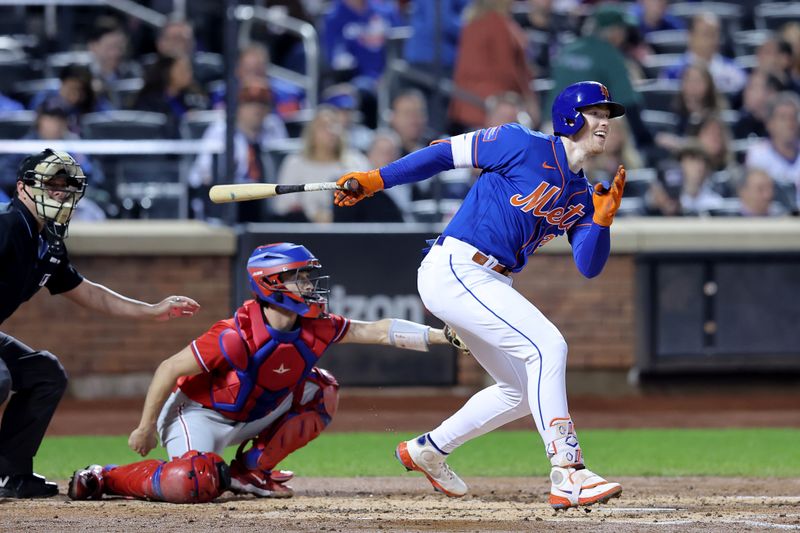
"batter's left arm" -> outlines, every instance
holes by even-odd
[[[569,237],[572,247],[574,260],[578,269],[585,277],[590,278],[597,276],[604,268],[610,253],[610,232],[609,227],[601,226],[591,221],[589,222],[576,224],[570,232]]]

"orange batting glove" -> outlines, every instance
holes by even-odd
[[[608,227],[612,224],[615,214],[620,206],[625,184],[626,174],[624,167],[620,165],[610,188],[606,189],[600,182],[594,186],[593,203],[594,209],[593,222],[601,226]]]
[[[379,169],[375,169],[365,172],[353,172],[346,174],[337,180],[337,185],[349,188],[345,190],[336,190],[334,197],[334,204],[337,206],[351,206],[362,200],[375,194],[375,193],[384,189],[384,182],[381,176]],[[350,180],[354,180],[357,185],[354,190],[348,189],[354,185]]]

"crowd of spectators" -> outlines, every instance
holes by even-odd
[[[378,167],[448,135],[514,121],[550,133],[549,110],[553,96],[570,83],[587,79],[601,81],[628,110],[625,119],[611,123],[605,154],[585,169],[593,180],[607,179],[624,163],[632,180],[620,214],[650,216],[797,216],[800,199],[800,24],[796,14],[766,19],[753,2],[710,3],[639,0],[622,3],[573,0],[367,0],[293,1],[257,1],[316,27],[321,51],[319,84],[312,98],[290,73],[304,73],[308,62],[300,39],[267,24],[253,25],[249,42],[242,42],[233,72],[234,88],[225,84],[220,15],[205,9],[201,25],[173,16],[153,33],[144,32],[139,21],[101,9],[75,32],[69,50],[61,42],[14,46],[14,34],[0,41],[0,62],[17,65],[0,86],[0,136],[6,139],[92,139],[85,125],[103,115],[126,109],[164,117],[152,139],[197,139],[200,144],[225,142],[225,109],[229,93],[235,94],[234,175],[225,177],[224,158],[201,152],[192,162],[164,156],[163,162],[180,166],[182,182],[193,192],[188,216],[213,220],[221,215],[203,199],[206,189],[218,181],[296,183],[334,180],[343,172]],[[235,221],[317,222],[434,220],[448,217],[477,175],[454,171],[437,179],[390,189],[359,210],[333,210],[329,192],[287,196],[277,200],[238,205]],[[76,153],[95,190],[77,217],[127,216],[115,187],[126,177],[116,159]],[[18,155],[3,155],[0,170],[0,198],[12,192]],[[39,13],[34,8],[15,8],[22,28]],[[19,132],[22,115],[30,120],[27,131]],[[419,76],[404,76],[399,64]],[[203,11],[204,2],[186,4]],[[155,8],[166,2],[141,2]]]

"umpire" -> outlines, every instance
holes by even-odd
[[[81,168],[68,153],[47,149],[23,160],[19,167],[14,198],[9,204],[0,204],[0,325],[43,286],[53,294],[62,294],[79,305],[109,315],[132,318],[151,318],[157,320],[193,315],[200,307],[193,299],[173,295],[156,304],[149,304],[126,297],[82,277],[70,263],[64,243],[70,219],[86,188],[86,178]],[[21,498],[48,497],[58,494],[58,486],[33,473],[33,460],[53,414],[66,388],[67,376],[57,358],[48,351],[33,349],[0,331],[0,405],[10,396],[0,423],[0,497]]]

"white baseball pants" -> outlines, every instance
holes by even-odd
[[[293,394],[289,394],[277,407],[263,418],[249,422],[237,422],[214,410],[206,408],[191,399],[179,389],[170,395],[160,413],[157,425],[158,433],[162,444],[166,449],[169,458],[179,457],[189,450],[196,450],[202,452],[212,452],[222,455],[226,447],[239,444],[258,435],[284,414],[290,410],[293,400]],[[316,384],[306,382],[300,404],[308,403],[320,389]]]
[[[545,430],[554,418],[569,419],[565,383],[567,345],[561,333],[533,304],[512,288],[512,279],[472,261],[477,248],[448,236],[441,245],[433,246],[418,270],[418,290],[424,304],[432,313],[455,329],[468,345],[473,355],[496,383],[478,392],[459,410],[429,434],[431,438],[441,450],[448,453],[467,441],[524,416],[531,414],[546,446],[551,438],[545,438]]]

